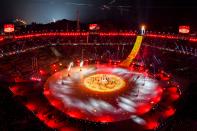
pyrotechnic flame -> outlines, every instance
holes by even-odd
[[[69,72],[74,64],[72,61],[69,65],[68,70]]]
[[[82,68],[84,63],[82,60],[80,63],[80,68]]]

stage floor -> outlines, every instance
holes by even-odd
[[[160,82],[156,80],[150,75],[144,72],[136,72],[128,68],[124,68],[120,67],[104,65],[90,65],[92,66],[87,66],[80,69],[80,67],[74,67],[69,71],[66,69],[56,73],[47,80],[44,87],[44,93],[45,95],[52,105],[70,117],[95,122],[113,122],[136,118],[136,116],[142,115],[150,111],[154,105],[160,101],[163,94],[163,86]]]

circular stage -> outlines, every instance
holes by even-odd
[[[49,78],[45,84],[44,94],[48,99],[52,105],[63,112],[67,115],[73,118],[81,119],[90,121],[95,122],[113,122],[125,120],[130,119],[134,116],[138,115],[142,115],[148,112],[152,109],[153,105],[159,102],[161,98],[163,93],[162,86],[159,82],[146,73],[142,73],[136,72],[126,68],[109,66],[107,65],[94,65],[90,66],[84,67],[80,71],[80,67],[76,67],[72,68],[68,73],[67,69],[58,72]]]
[[[93,91],[100,92],[106,93],[104,92],[110,92],[118,90],[122,88],[126,85],[125,80],[120,77],[116,75],[109,74],[105,73],[107,74],[95,74],[85,78],[84,81],[84,86]]]

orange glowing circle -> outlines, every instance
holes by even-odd
[[[85,87],[89,89],[90,90],[98,92],[111,92],[116,91],[124,87],[125,87],[126,83],[122,78],[116,75],[108,74],[96,74],[89,76],[84,79],[84,83]]]

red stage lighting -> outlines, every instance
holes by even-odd
[[[40,69],[39,71],[40,75],[42,75],[46,74],[45,71]]]
[[[89,26],[89,30],[100,30],[100,26],[97,24],[90,24]]]
[[[190,26],[179,26],[179,33],[186,34],[190,33]]]
[[[4,27],[4,32],[7,33],[11,33],[15,31],[15,29],[14,24],[5,24]]]

